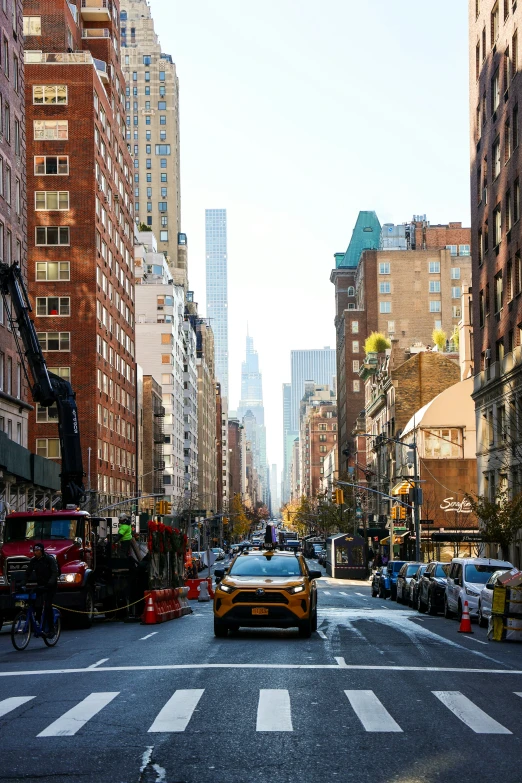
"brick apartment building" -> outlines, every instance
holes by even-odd
[[[162,396],[162,386],[150,375],[144,375],[143,380],[143,414],[142,439],[139,445],[142,451],[143,465],[143,474],[139,478],[139,488],[142,494],[152,494],[156,495],[164,493],[165,489],[163,482],[163,472],[165,468],[164,453],[164,431],[163,424],[165,413]]]
[[[364,359],[364,342],[373,330],[399,341],[400,350],[406,351],[415,343],[432,345],[432,333],[435,328],[442,328],[450,338],[460,318],[462,288],[471,282],[470,230],[455,222],[444,225],[430,225],[423,216],[414,217],[411,223],[399,225],[387,224],[381,226],[375,212],[360,212],[347,252],[335,254],[336,266],[329,279],[334,283],[336,303],[337,393],[339,428],[339,470],[344,473],[353,454],[352,432],[358,417],[365,406],[363,386],[359,377],[359,369]]]
[[[522,383],[521,335],[522,331],[522,282],[520,203],[520,174],[522,161],[519,108],[522,97],[522,76],[520,72],[520,45],[518,28],[522,21],[522,6],[510,1],[474,0],[469,3],[469,22],[471,185],[471,208],[473,263],[473,299],[475,376],[474,395],[477,425],[478,492],[494,498],[498,488],[514,493],[522,490],[522,455],[519,447],[521,427]],[[511,555],[519,563],[522,543],[518,540]]]
[[[303,463],[302,494],[314,498],[321,490],[321,484],[324,473],[324,464],[327,454],[337,444],[337,407],[330,402],[321,402],[316,406],[312,407],[309,412],[305,424],[305,440],[303,452]]]
[[[125,139],[125,85],[120,62],[119,0],[24,0],[26,84],[28,229],[28,276],[37,332],[51,370],[69,379],[77,394],[83,457],[93,500],[99,507],[134,495],[136,486],[136,380],[134,324],[132,163]],[[43,457],[60,458],[54,410],[38,408],[30,423],[30,447]]]

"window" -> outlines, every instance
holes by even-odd
[[[393,321],[388,321],[388,333],[390,334],[394,334],[395,332],[395,322]]]
[[[69,191],[35,191],[35,210],[57,210],[64,211],[69,209]]]
[[[36,262],[36,281],[43,281],[50,280],[55,281],[70,281],[70,262]]]
[[[391,313],[391,302],[387,301],[382,301],[378,304],[380,304],[380,313]]]
[[[492,47],[495,43],[499,34],[499,4],[497,0],[491,12],[490,26],[491,42]]]
[[[37,335],[42,351],[70,351],[70,332],[37,332]]]
[[[351,330],[353,334],[357,334],[359,332],[358,325],[358,321],[352,321],[351,324]]]
[[[500,140],[498,135],[494,142],[492,147],[493,169],[493,180],[500,174],[501,168]]]
[[[166,125],[166,121],[167,119],[166,115],[160,115],[160,125]]]
[[[514,150],[518,147],[519,141],[519,135],[518,112],[518,104],[516,104],[513,109],[512,118],[512,149]]]
[[[468,244],[464,245],[459,245],[459,255],[462,256],[470,256],[470,246],[471,245]]]
[[[356,393],[360,392],[360,381],[358,380],[354,380],[352,383],[352,388],[354,393]]]
[[[160,230],[160,241],[163,242],[168,242],[168,230]]]
[[[36,297],[36,316],[70,316],[70,297]]]
[[[166,101],[158,101],[158,110],[163,111],[165,111],[167,107],[166,106]]]
[[[156,144],[155,147],[155,154],[158,155],[170,155],[171,153],[171,145],[169,144]]]
[[[520,185],[518,177],[514,182],[513,197],[513,222],[515,223],[519,220],[520,216]]]
[[[162,364],[172,364],[173,362],[172,354],[162,354],[161,357]]]
[[[51,407],[44,407],[38,404],[37,403],[36,410],[36,421],[40,423],[45,423],[49,422],[54,423],[58,423],[58,410],[56,405],[52,405]]]
[[[456,256],[457,254],[457,245],[446,245],[446,249],[450,250],[450,253],[452,256]]]
[[[60,444],[58,438],[48,438],[44,439],[36,439],[36,453],[40,456],[51,459],[60,459]]]
[[[35,140],[68,140],[68,120],[35,120],[33,123]]]
[[[494,223],[493,227],[494,233],[494,241],[493,243],[495,247],[500,244],[502,237],[502,223],[501,206],[499,202],[495,208],[493,213]]]
[[[64,227],[40,226],[36,228],[36,238],[35,242],[37,246],[70,245],[69,227]]]
[[[512,56],[511,63],[511,73],[512,79],[518,70],[518,34],[516,30],[512,38],[511,55]]]
[[[460,299],[461,297],[461,287],[452,287],[451,290],[451,294],[453,299]]]
[[[510,190],[507,190],[505,198],[505,226],[506,232],[510,231],[512,227],[512,203],[511,194]]]
[[[147,66],[150,66],[151,64],[151,56],[149,55],[143,55],[143,64]]]
[[[159,202],[158,205],[159,212],[167,212],[167,202]]]
[[[41,16],[23,16],[23,32],[24,36],[41,36]]]
[[[424,453],[426,458],[438,459],[447,458],[463,458],[462,441],[462,429],[434,429],[424,430]]]
[[[359,372],[360,364],[359,360],[353,360],[352,363],[352,368],[354,373],[358,373]]]
[[[511,259],[509,259],[507,264],[506,277],[506,295],[507,301],[511,301],[513,297],[513,265]]]
[[[354,353],[358,353],[359,351],[359,341],[352,341],[352,352]]]
[[[459,305],[455,305],[453,306],[452,307],[452,317],[455,318],[461,318],[461,308]]]
[[[494,292],[495,302],[495,313],[499,313],[503,307],[503,276],[501,271],[495,277],[495,285]]]
[[[68,156],[34,156],[34,171],[35,175],[69,175],[69,160]]]
[[[160,69],[159,74],[159,80],[160,82],[164,82],[165,80],[165,71],[161,71]]]
[[[430,280],[429,283],[429,293],[440,293],[441,288],[441,284],[439,280]]]
[[[388,262],[383,262],[379,263],[379,274],[390,274],[390,263]]]
[[[491,112],[492,114],[496,112],[499,106],[500,102],[500,81],[499,68],[497,67],[495,71],[491,80]]]
[[[71,376],[70,367],[48,367],[48,371],[53,373],[58,376],[70,382]]]
[[[430,313],[437,313],[441,312],[441,302],[438,300],[430,300],[429,305],[429,309]]]
[[[68,101],[68,89],[66,85],[35,85],[33,88],[33,104],[50,105],[66,105]]]
[[[454,267],[452,268],[451,269],[451,279],[454,280],[459,280],[461,276],[459,267]]]
[[[429,273],[432,274],[440,274],[440,262],[438,261],[429,261]]]
[[[389,282],[382,282],[379,284],[380,294],[390,294],[391,292],[391,283]],[[353,292],[352,295],[353,297]]]

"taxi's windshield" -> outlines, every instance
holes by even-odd
[[[74,519],[61,519],[6,519],[4,539],[6,543],[37,539],[40,540],[73,540],[76,536],[76,532],[78,520]]]
[[[250,555],[246,556],[239,556],[234,562],[228,574],[232,576],[248,576],[271,577],[293,577],[302,576],[302,571],[300,562],[298,558],[264,555],[255,556]]]

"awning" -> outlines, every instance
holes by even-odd
[[[391,492],[392,497],[399,496],[408,495],[409,491],[412,487],[414,483],[407,481],[403,481],[398,484],[394,486]]]
[[[431,534],[431,539],[433,542],[444,543],[470,543],[483,542],[483,538],[481,533],[477,532],[447,533],[435,532]]]
[[[405,539],[410,533],[408,530],[400,535],[393,535],[393,545],[399,545],[404,543]],[[390,541],[390,536],[389,536],[379,542],[382,545],[389,545]]]

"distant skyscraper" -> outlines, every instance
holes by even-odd
[[[220,382],[222,396],[228,398],[228,289],[227,266],[227,222],[226,209],[206,209],[205,214],[206,246],[206,297],[207,315],[210,319],[215,339],[215,361],[216,379]]]
[[[296,435],[292,433],[291,426],[291,383],[283,383],[282,387],[283,391],[283,441],[284,457],[281,492],[281,499],[282,503],[288,502],[290,498],[290,477],[293,442]]]
[[[263,488],[265,503],[268,496],[266,441],[266,430],[264,424],[264,414],[262,384],[262,375],[259,369],[259,360],[257,352],[253,346],[253,338],[247,335],[246,340],[246,355],[245,360],[242,364],[241,377],[241,398],[238,409],[238,415],[241,420],[249,411],[255,418],[256,433],[255,438],[256,444],[253,448],[254,458],[254,465],[258,472]]]
[[[322,349],[300,350],[291,350],[291,400],[290,419],[291,431],[297,434],[299,430],[299,414],[300,402],[304,394],[306,381],[313,381],[318,385],[329,385],[332,390],[334,386],[334,376],[336,376],[336,350],[326,347]]]

